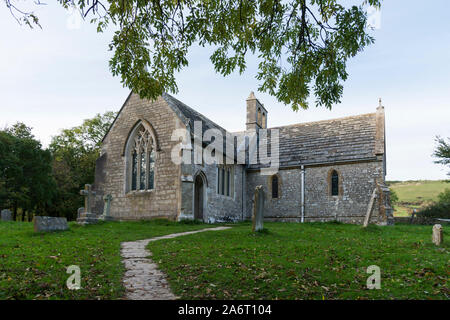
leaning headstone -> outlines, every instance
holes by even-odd
[[[99,219],[107,221],[115,220],[114,219],[110,214],[110,210],[112,198],[112,194],[108,194],[103,197],[104,203],[104,208],[103,213],[100,217]]]
[[[363,224],[364,227],[366,227],[369,225],[370,219],[374,208],[376,197],[377,199],[377,189],[375,188],[371,196],[367,209],[365,218]]]
[[[35,216],[33,220],[34,227],[34,231],[37,232],[44,232],[61,231],[68,230],[67,218],[63,217],[57,217],[39,216]]]
[[[433,226],[432,241],[435,245],[439,246],[442,244],[443,240],[443,229],[441,225],[439,224],[437,224]]]
[[[1,221],[12,221],[12,215],[10,210],[9,209],[5,209],[1,211]]]
[[[264,207],[264,191],[262,186],[258,186],[255,188],[254,197],[254,203],[252,221],[253,222],[252,227],[252,231],[254,232],[259,231],[263,229]]]
[[[77,219],[77,223],[82,225],[89,224],[93,224],[97,223],[99,219],[97,215],[96,214],[92,212],[92,203],[96,192],[92,191],[92,187],[90,184],[86,184],[85,189],[80,191],[80,195],[83,195],[85,198],[85,208],[84,212],[79,212],[79,216]]]

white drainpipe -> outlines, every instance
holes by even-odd
[[[303,165],[301,167],[301,223],[304,223],[304,219],[305,203],[305,169]]]

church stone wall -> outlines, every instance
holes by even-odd
[[[254,191],[257,185],[262,185],[266,199],[265,200],[265,219],[269,221],[271,220],[290,221],[298,221],[300,216],[301,202],[301,169],[291,169],[289,170],[279,170],[278,173],[280,187],[279,198],[272,199],[271,194],[270,176],[266,175],[261,175],[259,171],[247,171],[247,178],[246,214],[244,219],[251,219],[252,216],[253,206]]]
[[[184,178],[182,184],[182,205],[181,209],[183,218],[190,219],[194,219],[194,186],[195,176],[201,171],[207,178],[206,203],[204,210],[204,221],[210,223],[242,220],[243,212],[242,198],[243,198],[242,189],[244,184],[242,182],[244,170],[242,165],[234,165],[234,193],[232,197],[221,195],[217,193],[217,165],[184,165],[182,174],[189,178]]]
[[[322,222],[336,220],[347,223],[362,223],[365,217],[367,209],[375,184],[376,179],[383,182],[383,161],[378,161],[327,166],[305,167],[305,206],[304,210],[305,222]],[[295,168],[289,169],[279,170],[280,195],[279,199],[272,199],[270,189],[270,178],[261,174],[257,171],[248,171],[247,176],[246,209],[245,219],[251,219],[253,207],[253,194],[256,186],[262,185],[266,196],[265,207],[265,221],[282,221],[299,222],[301,218],[301,168]],[[330,173],[333,169],[339,173],[339,196],[331,196],[330,189]],[[378,205],[376,205],[370,222],[377,222],[378,212]]]
[[[305,174],[305,221],[329,221],[336,220],[341,222],[362,224],[365,217],[372,193],[376,186],[376,179],[384,183],[383,170],[383,163],[380,161],[368,162],[316,167],[306,167]],[[339,196],[331,196],[330,187],[330,181],[329,177],[332,170],[336,170],[339,175]],[[378,214],[378,210],[376,206],[371,220],[376,221]]]
[[[224,196],[224,195],[217,194],[217,166],[209,165],[206,169],[207,175],[210,180],[210,184],[208,190],[207,221],[210,222],[233,221],[242,220],[243,207],[242,204],[242,182],[243,166],[237,165],[234,166],[234,192],[233,197]]]
[[[167,217],[175,220],[180,210],[179,206],[181,194],[180,166],[173,163],[171,159],[171,151],[177,142],[170,141],[173,130],[186,127],[161,97],[153,102],[141,99],[136,94],[132,94],[128,99],[110,131],[105,138],[102,149],[102,155],[106,154],[106,160],[102,171],[109,174],[96,179],[95,188],[99,194],[111,194],[113,198],[111,205],[111,214],[114,218],[122,220],[131,220],[146,219],[158,217]],[[125,165],[124,147],[130,132],[136,123],[141,119],[145,119],[154,127],[161,148],[157,152],[155,164],[155,187],[152,191],[132,192],[125,193],[126,170]],[[101,204],[96,204],[96,208],[100,208]],[[97,198],[97,202],[102,200]]]

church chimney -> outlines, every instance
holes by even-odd
[[[248,131],[253,130],[257,131],[260,129],[267,129],[267,111],[264,107],[255,96],[254,92],[252,91],[246,101],[247,107],[247,115],[246,130]]]

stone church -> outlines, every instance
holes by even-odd
[[[171,156],[177,145],[185,156],[194,157],[194,148],[187,146],[209,129],[215,129],[225,135],[244,138],[244,149],[249,150],[249,137],[255,137],[258,142],[260,133],[267,128],[268,111],[252,92],[246,101],[246,131],[235,133],[229,132],[193,109],[168,94],[164,94],[154,101],[143,99],[131,92],[102,142],[101,154],[96,164],[94,189],[96,193],[95,212],[102,213],[104,204],[101,197],[111,194],[110,215],[116,220],[132,220],[158,218],[180,219],[198,219],[209,223],[251,219],[253,210],[253,196],[256,186],[263,186],[265,197],[264,217],[266,221],[312,222],[334,220],[351,223],[361,223],[364,219],[374,190],[384,185],[386,175],[385,120],[384,108],[380,105],[374,113],[329,120],[283,126],[265,131],[278,131],[278,169],[271,174],[261,174],[264,165],[250,162],[248,155],[242,163],[209,163],[205,161],[190,163],[176,163]],[[371,222],[383,223],[386,218],[383,202],[377,201],[374,206]],[[182,142],[173,139],[173,132],[180,129],[187,130],[189,143],[182,147]],[[227,144],[228,150],[237,151],[240,147],[234,139],[232,144]],[[194,125],[200,122],[202,126],[201,132],[194,130]]]

